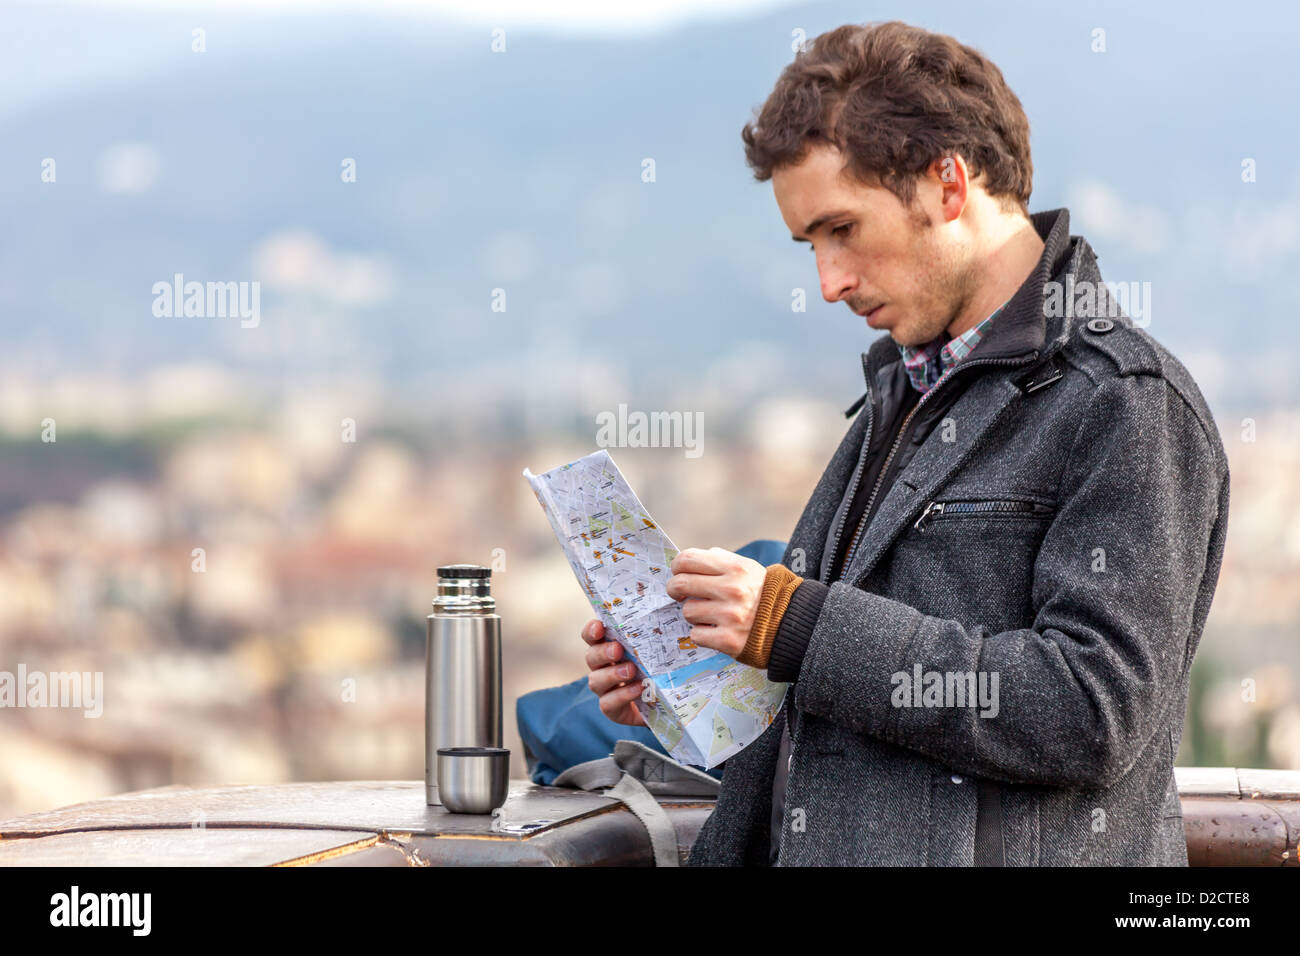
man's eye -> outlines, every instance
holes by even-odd
[[[839,237],[847,236],[852,227],[852,223],[838,225],[832,229],[832,234]]]

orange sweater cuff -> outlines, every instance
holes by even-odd
[[[772,647],[783,615],[796,588],[803,582],[803,578],[795,574],[781,564],[775,564],[768,567],[750,633],[745,646],[736,661],[761,669],[766,669]]]

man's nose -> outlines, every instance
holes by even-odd
[[[819,276],[823,297],[828,302],[836,302],[843,299],[857,288],[857,279],[854,273],[837,265],[832,262],[828,261],[819,266]]]

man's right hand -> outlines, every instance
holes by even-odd
[[[642,694],[642,684],[633,661],[625,660],[624,649],[618,642],[606,640],[603,622],[599,619],[593,619],[584,626],[581,633],[583,639],[589,646],[585,656],[590,672],[588,680],[590,689],[598,696],[600,709],[609,719],[621,724],[634,726],[646,724],[634,701]]]

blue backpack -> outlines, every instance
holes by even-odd
[[[609,756],[620,738],[634,740],[660,753],[667,753],[654,735],[646,726],[627,726],[610,721],[600,710],[597,696],[589,689],[587,676],[582,676],[565,685],[531,692],[520,696],[516,703],[517,726],[524,746],[524,755],[530,778],[538,784],[550,785],[560,773],[574,765]],[[735,552],[767,566],[781,562],[786,548],[786,542],[761,538],[747,544]],[[706,772],[718,779],[722,778],[723,764]]]

